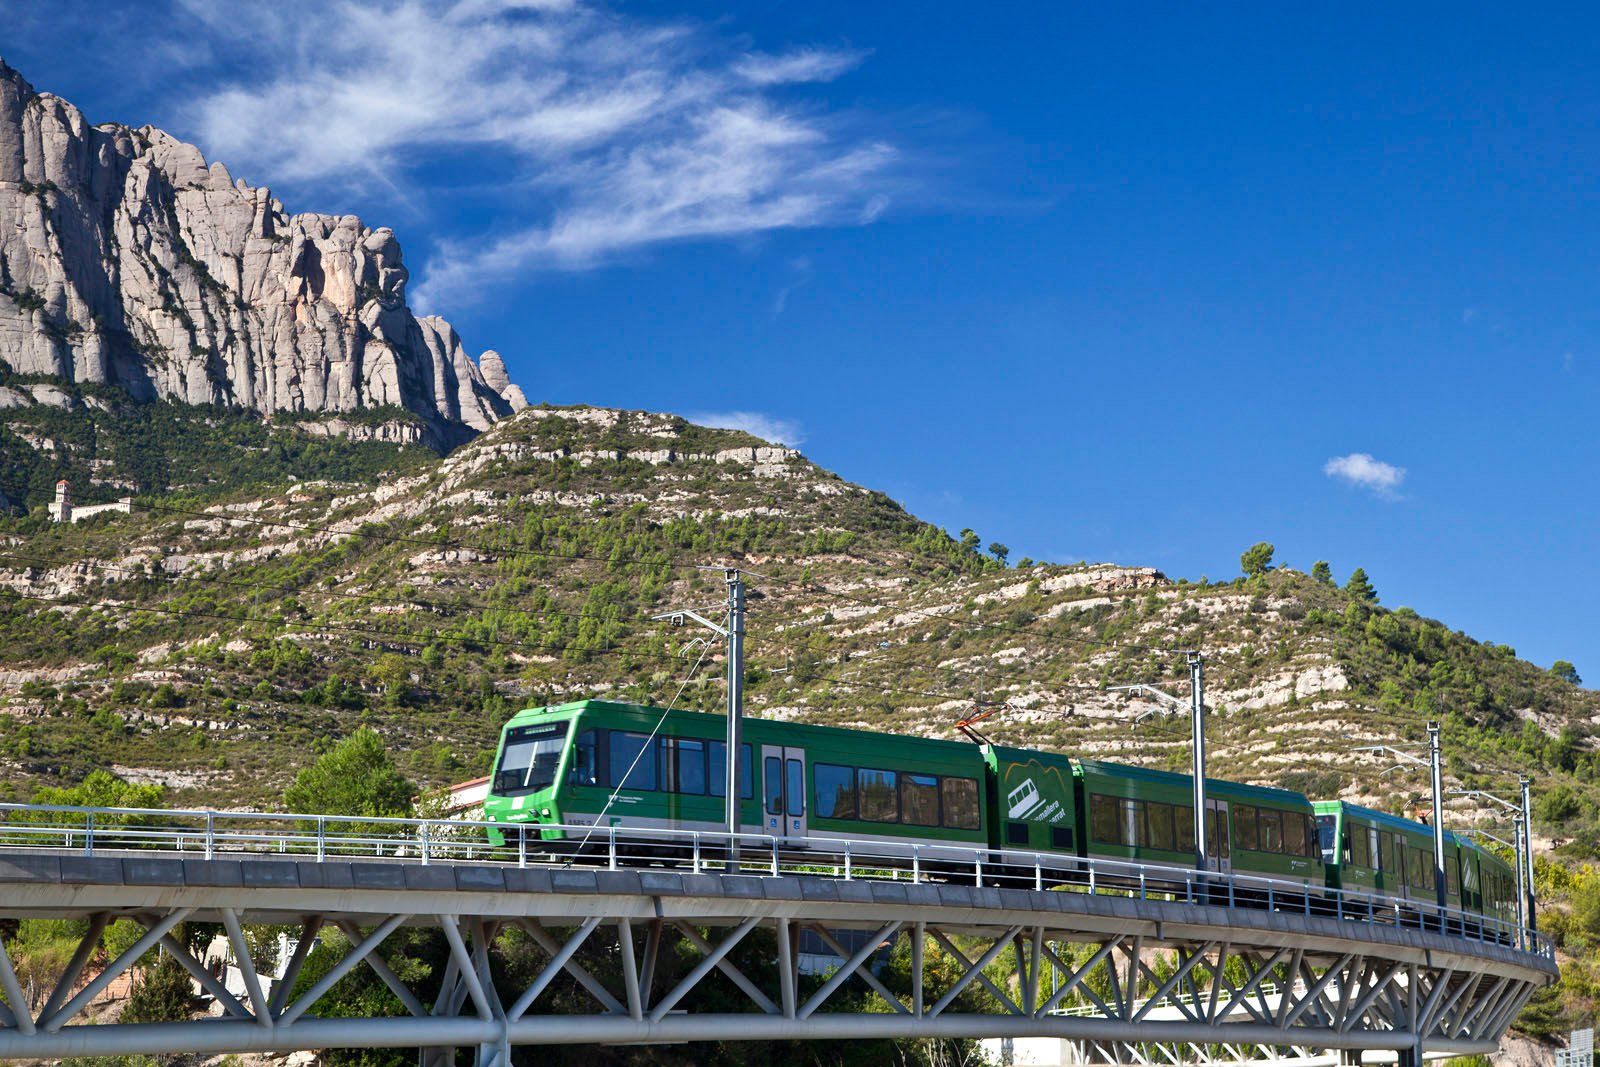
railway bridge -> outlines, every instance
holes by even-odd
[[[141,1053],[281,1051],[335,1047],[416,1047],[438,1067],[470,1047],[483,1067],[508,1064],[513,1045],[948,1037],[1069,1039],[1085,1060],[1138,1063],[1300,1057],[1334,1050],[1349,1064],[1368,1052],[1415,1065],[1426,1055],[1490,1053],[1531,994],[1558,977],[1552,949],[1533,933],[1429,905],[1234,875],[1049,856],[942,848],[932,852],[840,840],[803,851],[780,839],[745,835],[732,856],[727,835],[574,828],[590,838],[583,854],[545,855],[536,840],[494,850],[477,824],[242,813],[149,811],[0,805],[0,918],[81,918],[88,929],[59,981],[26,997],[12,960],[0,951],[0,1059]],[[172,955],[213,998],[221,1017],[170,1023],[93,1023],[85,1011],[108,986],[157,945]],[[386,943],[403,927],[435,927],[450,948],[445,973],[426,996],[387,962]],[[404,1017],[326,1017],[329,992],[356,967],[370,969],[406,1009]],[[183,921],[217,922],[225,930],[244,988],[231,990],[173,934]],[[491,961],[496,936],[518,928],[544,953],[537,974],[511,983]],[[253,967],[245,927],[287,927],[296,947],[278,974]],[[314,981],[298,980],[321,930],[338,929],[353,947]],[[113,959],[100,945],[107,924],[131,917],[145,933]],[[803,934],[837,958],[822,976],[802,974],[797,947]],[[909,954],[909,980],[892,989],[876,962],[893,946]],[[559,978],[584,992],[582,1012],[552,1011],[551,985]],[[705,1011],[698,990],[718,982],[743,1010]],[[758,931],[774,948],[758,968],[732,951]],[[836,996],[848,982],[882,1002],[870,1013]],[[686,951],[697,960],[687,973],[660,966],[664,953]],[[615,966],[584,965],[598,951]]]

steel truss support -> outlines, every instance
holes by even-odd
[[[116,959],[106,960],[100,940],[114,913],[97,911],[59,980],[47,990],[24,991],[12,959],[0,949],[0,1059],[32,1059],[144,1053],[281,1051],[326,1047],[420,1047],[426,1067],[448,1066],[455,1048],[475,1047],[480,1067],[508,1067],[513,1045],[661,1041],[1053,1036],[1072,1040],[1082,1061],[1152,1065],[1310,1056],[1321,1050],[1341,1050],[1354,1063],[1362,1051],[1487,1053],[1542,981],[1543,974],[1461,955],[1436,964],[1423,952],[1396,959],[1358,939],[1258,944],[1141,932],[1095,935],[1043,925],[977,925],[971,912],[947,926],[923,915],[883,921],[776,914],[693,918],[627,916],[303,915],[291,929],[299,941],[279,975],[265,973],[250,959],[245,913],[225,907],[201,917],[220,919],[238,972],[232,991],[175,934],[190,909],[136,913],[146,932]],[[222,1008],[223,1018],[186,1023],[93,1025],[88,1008],[111,982],[157,946],[171,955]],[[448,947],[437,990],[416,988],[390,960],[391,940],[403,926],[435,928]],[[407,1012],[406,1016],[338,1020],[324,1015],[334,990],[360,969],[375,977]],[[511,935],[542,961],[527,980],[511,985],[501,964]],[[799,939],[808,934],[837,959],[823,974],[801,973]],[[318,944],[332,956],[314,983],[297,981]],[[707,1003],[725,1003],[730,991],[745,1010],[707,1014]],[[860,996],[879,1000],[887,1010],[860,1012]],[[712,1000],[704,995],[713,983],[726,991]]]

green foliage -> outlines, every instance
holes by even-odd
[[[1582,680],[1575,667],[1570,661],[1562,660],[1556,660],[1550,668],[1550,673],[1554,676],[1575,686],[1582,686]]]
[[[294,781],[284,792],[283,800],[287,809],[298,813],[390,817],[410,815],[415,788],[396,768],[379,735],[372,729],[363,727],[339,743],[310,766],[299,772]]]
[[[1240,558],[1241,569],[1247,577],[1258,577],[1265,574],[1270,569],[1276,546],[1265,542],[1258,542],[1245,551]]]
[[[1589,808],[1580,792],[1568,784],[1563,783],[1544,791],[1533,807],[1535,817],[1541,823],[1547,825],[1561,825],[1585,815]]]
[[[167,952],[161,950],[154,965],[143,968],[135,978],[120,1020],[127,1022],[157,1022],[178,1021],[188,1018],[196,1008],[190,977],[186,970]]]
[[[69,787],[43,787],[34,792],[33,803],[49,805],[119,808],[158,808],[164,805],[165,789],[159,785],[130,783],[104,770],[96,770],[89,773],[79,784]],[[128,817],[106,816],[97,820],[97,825],[104,826],[122,825]]]
[[[1358,567],[1351,574],[1344,588],[1345,592],[1357,600],[1366,603],[1375,604],[1379,601],[1376,591],[1363,568]]]
[[[55,482],[64,477],[72,483],[76,502],[83,504],[106,502],[128,493],[127,483],[138,493],[158,493],[177,488],[204,489],[213,493],[248,486],[287,484],[295,479],[367,480],[387,472],[412,470],[434,457],[425,449],[372,441],[359,442],[340,437],[316,437],[289,426],[269,425],[244,410],[133,401],[115,388],[47,379],[80,400],[91,395],[107,407],[69,411],[38,404],[0,411],[0,494],[31,509],[53,499]],[[19,434],[50,439],[57,447],[43,451],[25,441]],[[16,379],[8,372],[0,372],[0,385]]]
[[[1310,573],[1313,580],[1324,585],[1332,585],[1333,581],[1331,568],[1328,562],[1324,560],[1318,560],[1313,565]]]

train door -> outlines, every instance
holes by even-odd
[[[779,837],[805,837],[807,833],[805,754],[804,749],[770,745],[762,745],[764,811],[763,822],[766,833]]]
[[[1207,797],[1206,801],[1207,813],[1207,853],[1211,870],[1227,873],[1231,872],[1230,836],[1229,829],[1229,805],[1227,801]]]

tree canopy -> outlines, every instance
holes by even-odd
[[[301,770],[283,795],[285,806],[296,813],[386,817],[410,815],[415,787],[396,768],[379,735],[372,729],[363,727],[339,743],[310,766]]]
[[[1324,560],[1318,560],[1313,565],[1310,573],[1313,580],[1323,584],[1331,585],[1333,581],[1330,563]]]
[[[1258,542],[1245,551],[1240,558],[1241,567],[1245,575],[1251,577],[1257,577],[1266,573],[1270,569],[1276,546],[1266,542]]]
[[[1556,660],[1550,668],[1550,673],[1556,677],[1576,686],[1582,685],[1582,680],[1575,667],[1570,661],[1562,660]]]
[[[1359,600],[1371,603],[1378,603],[1378,596],[1364,569],[1357,567],[1351,574],[1344,588],[1346,592]]]

